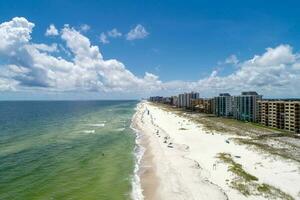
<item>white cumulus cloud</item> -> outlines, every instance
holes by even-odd
[[[45,33],[46,36],[57,36],[59,34],[57,29],[56,28],[54,24],[51,24],[47,29]]]
[[[231,74],[227,76],[219,76],[215,75],[198,81],[197,84],[200,90],[202,90],[206,92],[211,91],[219,92],[224,91],[238,93],[243,90],[257,90],[269,96],[286,94],[289,95],[300,95],[300,91],[298,93],[296,85],[300,84],[300,70],[294,70],[294,65],[300,63],[300,60],[295,59],[298,57],[296,53],[293,53],[292,47],[288,45],[280,45],[274,48],[267,48],[265,53],[261,55],[256,55],[251,59],[239,63],[239,68]]]
[[[15,54],[15,52],[18,48],[19,47],[27,43],[31,38],[31,33],[34,26],[34,24],[27,21],[25,18],[21,17],[16,17],[11,20],[11,21],[0,24],[0,36],[1,40],[0,45],[0,51],[4,54]]]
[[[237,64],[239,61],[236,55],[233,54],[231,55],[227,58],[226,57],[225,64]]]
[[[113,29],[107,32],[108,36],[114,38],[121,37],[122,35],[121,31],[120,33],[116,28]]]
[[[54,43],[50,45],[42,44],[33,44],[33,46],[41,51],[52,52],[58,52],[58,45],[55,43]]]
[[[91,44],[90,40],[77,30],[67,25],[62,28],[61,33],[61,39],[66,44],[66,48],[70,53],[72,57],[68,60],[53,54],[57,49],[57,44],[48,45],[46,44],[36,44],[31,41],[31,34],[34,24],[28,21],[24,18],[15,18],[10,21],[0,24],[0,39],[6,42],[1,43],[0,54],[7,62],[0,65],[0,90],[16,90],[41,89],[49,91],[91,91],[114,92],[142,92],[147,88],[152,89],[156,89],[160,87],[161,83],[156,75],[146,72],[144,77],[137,77],[126,68],[124,64],[115,59],[105,60],[100,52],[98,47]]]
[[[126,39],[129,40],[143,39],[144,38],[148,36],[149,34],[146,30],[142,25],[138,24],[136,27],[129,31],[127,35],[126,34]]]
[[[80,29],[82,32],[86,32],[90,30],[91,27],[87,24],[82,24],[81,26],[80,24]]]
[[[102,44],[108,44],[109,42],[107,35],[105,33],[101,33],[99,39]]]

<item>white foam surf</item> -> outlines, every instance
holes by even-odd
[[[120,132],[125,130],[125,128],[117,128],[116,131]]]
[[[134,172],[132,180],[132,192],[131,196],[133,200],[144,200],[143,191],[141,186],[141,182],[139,172],[140,174],[140,169],[141,161],[145,151],[145,149],[141,144],[141,135],[137,129],[133,128],[132,123],[130,127],[135,133],[136,135],[136,141],[135,139],[136,145],[134,149],[135,161],[135,163]]]
[[[87,126],[96,127],[104,127],[105,125],[105,123],[98,123],[96,124],[86,124]]]
[[[95,133],[95,130],[84,130],[82,131],[83,133],[92,134],[90,133]]]

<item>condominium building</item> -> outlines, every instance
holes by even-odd
[[[148,99],[152,102],[162,102],[163,101],[163,97],[161,96],[153,96]]]
[[[284,100],[260,100],[262,101],[258,101],[259,113],[259,120],[258,122],[266,126],[282,129],[292,132],[296,133],[300,133],[300,101]]]
[[[218,97],[214,97],[214,114],[217,116],[225,116],[227,117],[232,115],[232,96],[228,93],[220,93]]]
[[[285,130],[292,131],[290,132],[300,133],[300,101],[294,102],[290,101],[290,102],[285,103],[284,109],[285,113],[284,118],[284,124]]]
[[[191,102],[191,106],[193,111],[196,111],[201,112],[201,111],[203,108],[203,101],[204,99],[202,98],[198,98],[200,99],[192,99]]]
[[[242,94],[238,96],[234,96],[233,99],[233,104],[232,108],[233,116],[235,119],[247,121],[254,122],[258,121],[258,113],[259,111],[257,101],[262,99],[262,95],[258,95],[257,93],[253,91],[248,91],[250,92],[242,92]]]
[[[213,98],[211,98],[208,100],[210,105],[211,105],[210,110],[210,112],[208,113],[214,114],[215,110],[215,99]]]
[[[213,112],[212,107],[212,103],[211,99],[208,99],[200,98],[198,99],[192,99],[191,104],[192,109],[195,111],[197,111],[203,113],[212,114]]]
[[[167,104],[171,104],[172,98],[170,97],[163,97],[162,102],[162,103]]]
[[[192,98],[193,99],[198,99],[199,97],[199,93],[195,92],[190,92],[192,93],[187,93],[179,94],[178,97],[178,107],[189,108],[191,108],[192,103],[191,105]]]
[[[172,96],[171,99],[171,105],[176,106],[178,106],[178,96]]]
[[[265,100],[259,100],[258,103],[258,110],[259,108],[258,117],[258,123],[260,123],[266,126],[272,126],[269,122],[269,117],[273,119],[273,107],[271,112],[269,112],[269,101]],[[271,114],[272,116],[270,116]]]

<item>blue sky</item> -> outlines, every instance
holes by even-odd
[[[179,83],[173,84],[174,81],[182,82],[183,87],[178,90],[196,90],[205,84],[208,89],[199,91],[208,96],[214,95],[223,90],[233,93],[238,93],[228,88],[217,85],[209,89],[207,85],[214,81],[205,81],[216,71],[218,78],[227,77],[235,73],[256,55],[262,56],[268,52],[265,48],[271,48],[275,50],[282,45],[289,49],[291,54],[297,57],[300,41],[300,1],[243,1],[61,1],[49,1],[37,0],[35,1],[0,1],[0,23],[8,22],[15,17],[24,17],[28,22],[35,23],[31,35],[30,43],[57,44],[63,43],[59,37],[46,37],[45,32],[51,23],[59,30],[66,24],[79,31],[81,26],[85,24],[91,28],[86,31],[81,31],[81,34],[88,38],[92,46],[98,46],[104,60],[115,59],[124,64],[125,68],[138,77],[143,77],[146,71],[158,77],[158,79],[163,85],[160,90],[152,90],[148,93],[132,91],[128,93],[118,90],[100,89],[96,91],[80,89],[81,92],[90,94],[81,96],[72,90],[59,89],[54,92],[43,89],[17,86],[15,90],[3,89],[0,93],[0,99],[13,99],[48,98],[52,99],[69,98],[136,98],[150,94],[176,94]],[[296,82],[286,84],[282,91],[275,94],[271,92],[275,87],[282,87],[283,83],[277,83],[272,79],[266,84],[259,83],[254,87],[238,87],[242,89],[254,89],[266,93],[266,96],[275,97],[289,96],[294,97],[300,97],[296,90],[288,94],[284,91]],[[126,40],[126,34],[137,26],[141,25],[148,34],[143,38],[131,40]],[[105,33],[115,28],[123,35],[115,38],[108,37],[109,43],[105,44],[101,43],[99,38],[101,33]],[[67,60],[73,60],[61,51],[50,54],[56,57],[60,56]],[[11,59],[0,55],[0,63],[4,66],[8,65]],[[292,62],[286,61],[278,65],[297,65],[298,60]],[[231,56],[236,58],[237,62],[225,62]],[[289,74],[295,74],[294,70]],[[269,80],[270,76],[264,78]]]

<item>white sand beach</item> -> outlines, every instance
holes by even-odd
[[[140,144],[146,148],[140,168],[140,174],[143,193],[145,199],[166,200],[214,200],[231,199],[235,200],[246,199],[300,199],[300,174],[299,163],[285,160],[259,152],[249,148],[245,145],[238,144],[231,139],[239,136],[234,136],[217,132],[206,131],[201,125],[193,122],[186,118],[167,111],[147,102],[142,102],[137,106],[137,111],[133,119],[133,124],[134,128],[138,129],[142,138]],[[238,184],[240,179],[236,174],[229,170],[230,164],[223,161],[217,156],[221,153],[227,157],[229,154],[231,160],[240,165],[244,171],[257,178],[248,182],[244,182],[251,192],[247,194],[243,193],[234,187],[233,184],[237,183],[236,187],[244,186]]]

